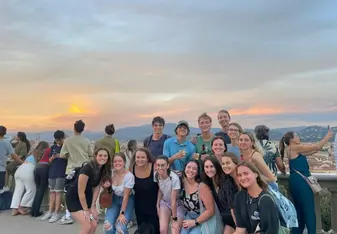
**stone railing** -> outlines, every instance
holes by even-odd
[[[312,173],[312,175],[316,177],[318,181],[322,188],[324,188],[329,189],[327,190],[331,192],[331,229],[328,233],[337,233],[337,174],[335,173]],[[316,226],[317,228],[316,233],[319,234],[323,234],[325,233],[322,228],[322,218],[320,206],[320,195],[318,194],[316,195],[315,196],[315,202],[316,222]],[[287,191],[288,193],[289,198],[292,199],[289,192],[289,185],[288,180],[289,174],[285,175],[278,175],[278,181],[279,185],[283,185]]]

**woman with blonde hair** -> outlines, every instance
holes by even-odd
[[[268,182],[274,189],[278,190],[276,182],[276,178],[267,165],[264,160],[263,156],[263,152],[260,148],[255,139],[254,135],[248,132],[244,132],[240,135],[239,140],[239,145],[241,153],[241,160],[244,161],[249,161],[253,163],[259,170],[261,173],[265,178],[266,182]]]
[[[267,190],[268,184],[263,179],[257,167],[251,162],[247,161],[243,161],[237,166],[236,171],[238,182],[239,182],[240,190],[235,196],[234,201],[235,206],[234,210],[236,221],[236,234],[257,233],[274,234],[278,233],[280,226],[280,221],[277,208],[273,199]],[[259,208],[263,207],[263,209]]]

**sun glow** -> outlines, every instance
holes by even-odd
[[[70,106],[69,111],[71,114],[79,114],[85,112],[78,107],[78,106],[73,104],[73,105]]]

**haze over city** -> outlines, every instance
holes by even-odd
[[[205,1],[95,1],[79,0],[67,2],[61,1],[17,1],[3,0],[0,21],[0,76],[2,91],[0,116],[1,124],[12,130],[38,131],[60,128],[70,129],[76,119],[84,119],[89,130],[99,130],[108,123],[114,123],[117,128],[150,123],[155,115],[163,116],[167,122],[176,122],[184,118],[196,127],[197,117],[203,112],[209,112],[215,119],[218,109],[228,109],[232,115],[232,119],[247,128],[263,123],[273,127],[313,125],[337,125],[337,100],[336,96],[337,78],[337,15],[335,11],[337,2],[299,1],[270,2],[266,1],[243,2]],[[215,120],[214,127],[219,127]]]

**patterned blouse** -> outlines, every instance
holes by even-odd
[[[189,194],[186,193],[185,189],[182,189],[182,199],[184,206],[188,211],[192,211],[198,214],[200,214],[200,207],[199,200],[198,189],[196,192]]]

